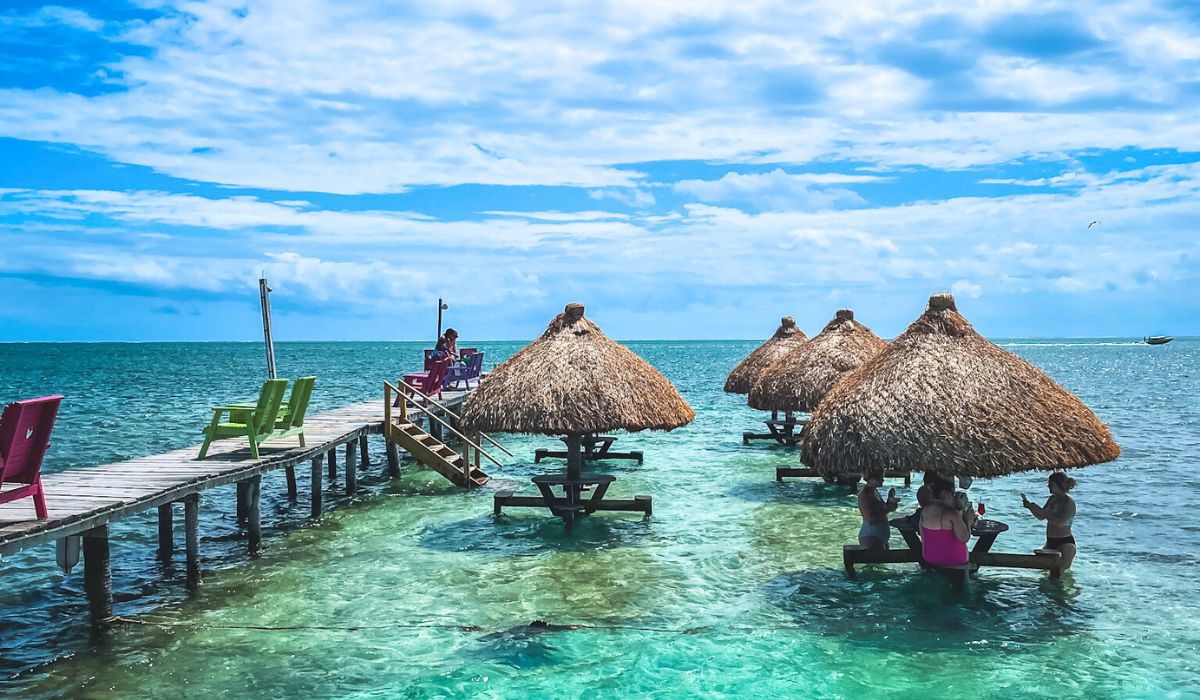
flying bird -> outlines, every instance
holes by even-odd
[[[1088,224],[1087,228],[1090,229],[1093,225],[1101,223],[1099,220],[1093,220]]]

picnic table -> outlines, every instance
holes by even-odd
[[[768,428],[768,433],[756,433],[748,431],[743,433],[743,444],[749,444],[750,440],[770,439],[784,445],[796,445],[800,439],[800,428],[807,424],[808,419],[780,419],[774,418],[763,421]]]
[[[582,455],[583,462],[614,459],[622,459],[635,460],[641,465],[644,461],[644,454],[641,450],[626,452],[613,452],[611,449],[614,443],[618,440],[618,436],[589,434],[581,437]],[[535,449],[534,460],[538,464],[543,458],[567,458],[568,454],[567,450],[550,450],[546,448]],[[565,443],[568,437],[563,436],[559,438]]]
[[[988,553],[998,536],[1009,529],[1008,525],[997,520],[982,518],[976,521],[971,533],[977,540],[974,546],[971,550],[971,554],[983,554]],[[922,553],[922,544],[917,530],[909,516],[890,519],[889,525],[899,531],[909,548],[918,554]]]
[[[1009,529],[1008,524],[992,519],[979,519],[972,529],[972,533],[977,539],[969,553],[968,564],[957,566],[932,566],[925,563],[922,557],[922,544],[917,530],[909,516],[892,518],[888,523],[900,533],[908,547],[900,549],[871,550],[861,545],[844,545],[843,550],[843,563],[848,576],[855,578],[855,564],[908,563],[918,563],[924,568],[931,568],[949,575],[956,589],[965,584],[967,573],[983,566],[1042,569],[1048,571],[1052,580],[1061,576],[1061,553],[1055,550],[1038,550],[1036,554],[992,553],[991,549],[999,535]]]

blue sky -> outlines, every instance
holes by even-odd
[[[436,298],[449,300],[448,320],[469,340],[530,338],[568,301],[582,301],[608,334],[622,338],[762,338],[788,313],[813,333],[843,305],[884,336],[900,333],[935,291],[951,289],[978,329],[991,336],[1200,334],[1200,5],[1190,2],[722,2],[325,2],[321,0],[188,2],[161,0],[52,5],[14,0],[0,4],[0,340],[252,340],[259,335],[256,280],[261,270],[272,280],[278,339],[419,339],[432,337]]]

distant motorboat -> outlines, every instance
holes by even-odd
[[[1174,337],[1166,336],[1148,336],[1144,338],[1144,343],[1152,345],[1163,345],[1172,341]]]

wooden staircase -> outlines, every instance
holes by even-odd
[[[386,439],[396,443],[410,454],[418,461],[436,471],[460,487],[469,488],[483,486],[489,481],[489,477],[476,465],[468,464],[462,455],[446,445],[414,423],[395,417],[385,425],[384,430]]]
[[[499,466],[504,466],[477,443],[483,439],[511,457],[510,452],[488,435],[476,432],[473,440],[459,432],[448,420],[458,418],[449,409],[403,381],[397,382],[406,389],[402,391],[389,382],[384,381],[384,415],[383,430],[386,440],[403,448],[421,463],[433,469],[460,487],[469,488],[485,485],[490,479],[480,468],[481,456]],[[443,430],[459,438],[463,451],[460,455],[409,418],[409,407],[428,416],[430,426],[437,422]],[[421,398],[410,405],[409,396]]]

